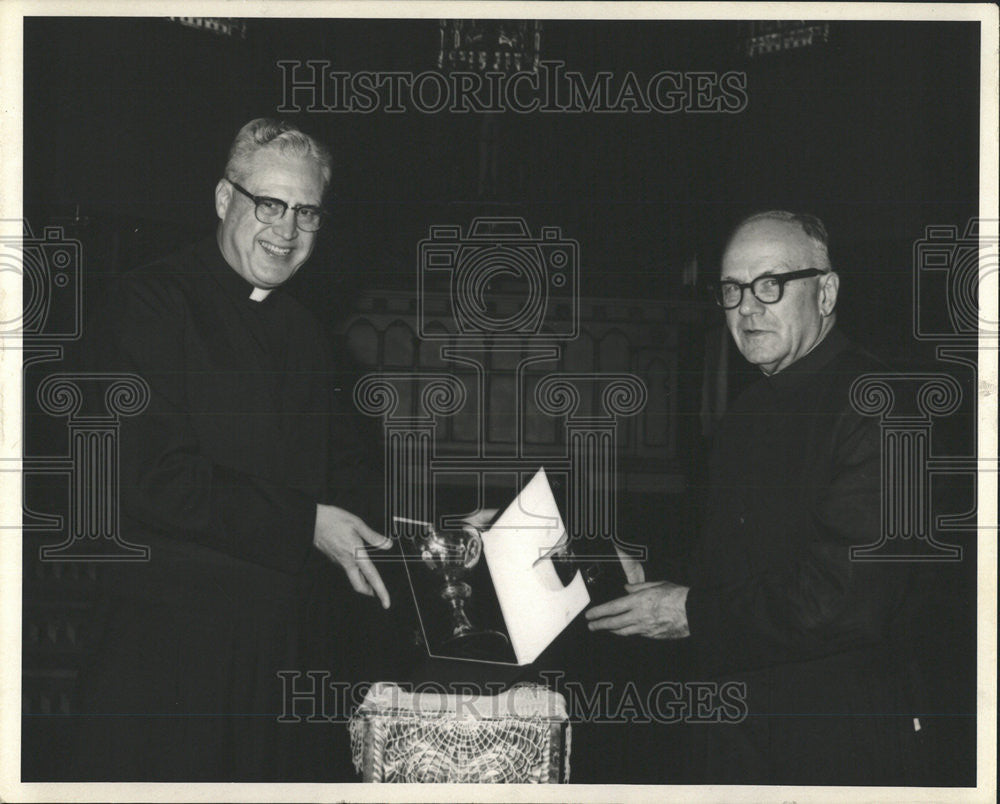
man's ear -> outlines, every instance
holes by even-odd
[[[233,195],[232,185],[225,179],[220,179],[215,188],[215,204],[217,215],[220,220],[224,219]]]
[[[839,277],[837,273],[831,271],[821,278],[819,298],[819,305],[821,314],[825,317],[831,315],[834,311],[837,299],[839,288]]]

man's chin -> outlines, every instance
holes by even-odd
[[[258,265],[258,269],[253,272],[255,280],[253,284],[258,287],[266,289],[273,289],[287,282],[295,273],[298,267],[287,263],[276,265],[272,264]]]
[[[767,373],[771,373],[776,365],[780,362],[780,358],[772,353],[762,349],[747,348],[741,351],[745,359],[750,363],[756,366]]]

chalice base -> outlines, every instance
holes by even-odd
[[[459,630],[444,641],[443,646],[447,646],[449,650],[468,658],[478,658],[486,660],[493,660],[508,649],[510,644],[507,635],[499,631],[486,629]]]

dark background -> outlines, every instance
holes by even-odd
[[[499,177],[484,188],[479,169],[482,117],[474,114],[301,114],[297,122],[334,147],[334,217],[309,265],[295,278],[295,291],[333,328],[359,289],[415,289],[415,245],[434,223],[468,223],[475,215],[521,215],[534,226],[556,225],[581,244],[581,295],[593,298],[679,299],[701,290],[681,285],[681,266],[696,257],[700,284],[715,271],[725,232],[738,217],[755,209],[786,208],[813,212],[824,219],[831,234],[831,258],[842,276],[839,322],[848,334],[896,367],[953,371],[972,400],[975,390],[970,372],[934,360],[933,344],[913,339],[913,248],[929,224],[964,225],[978,211],[979,26],[967,23],[832,23],[828,43],[750,58],[739,53],[739,26],[733,22],[549,22],[544,23],[541,56],[583,73],[632,71],[642,80],[661,70],[746,71],[749,107],[738,114],[500,114],[493,121]],[[96,306],[108,277],[215,228],[212,193],[234,133],[252,117],[271,115],[283,99],[278,59],[324,59],[341,71],[434,70],[438,43],[438,20],[246,20],[246,39],[225,37],[161,19],[26,19],[24,35],[24,207],[33,229],[60,224],[84,246],[84,309]],[[934,578],[926,657],[933,688],[931,719],[938,715],[950,739],[938,783],[967,784],[974,780],[975,552],[970,536],[963,563],[940,568]],[[672,737],[646,729],[645,749],[633,732],[610,732],[601,752],[582,743],[577,781],[665,781],[682,775]],[[616,642],[592,653],[593,675],[659,678],[663,662],[682,661],[656,645]],[[935,429],[938,454],[972,452],[972,404]],[[52,769],[45,718],[28,718],[25,733],[26,772],[44,778]],[[73,663],[74,651],[46,647],[43,640],[25,652],[26,675]],[[28,556],[25,572],[42,580],[26,586],[26,613],[44,609],[58,589]],[[26,443],[37,452],[58,452],[65,430],[48,435],[41,419]],[[922,298],[928,315],[942,315],[944,300]],[[967,490],[955,489],[957,510],[969,503]],[[86,590],[88,571],[77,570],[77,587]],[[689,479],[696,480],[699,456],[692,453]],[[685,508],[697,510],[696,483]],[[654,519],[656,507],[630,516]],[[685,546],[662,545],[666,555]]]
[[[337,217],[304,281],[319,305],[338,295],[329,289],[348,280],[413,288],[415,244],[433,223],[466,222],[476,214],[522,214],[534,225],[558,225],[581,244],[583,295],[644,296],[669,294],[683,262],[697,255],[703,276],[712,273],[728,225],[750,209],[808,209],[827,221],[834,263],[844,276],[840,321],[859,338],[896,362],[915,358],[910,338],[912,246],[928,224],[962,224],[978,210],[978,25],[965,23],[834,23],[828,44],[748,58],[739,53],[736,22],[548,22],[542,33],[542,58],[566,61],[566,70],[633,72],[642,80],[661,70],[746,71],[749,108],[738,114],[505,114],[496,117],[501,177],[486,199],[479,192],[480,115],[470,114],[302,113],[298,121],[331,145],[340,168],[334,181]],[[212,193],[234,133],[251,117],[273,114],[284,98],[279,59],[323,59],[343,71],[424,71],[436,67],[438,21],[319,21],[247,20],[247,39],[228,38],[162,19],[28,19],[25,24],[25,207],[37,215],[73,215],[76,205],[101,225],[200,232],[213,226]],[[91,258],[88,273],[120,268]],[[126,237],[116,263],[128,264],[130,242]]]

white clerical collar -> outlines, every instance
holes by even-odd
[[[252,301],[261,302],[266,299],[273,289],[271,288],[261,288],[255,287],[249,297]]]

